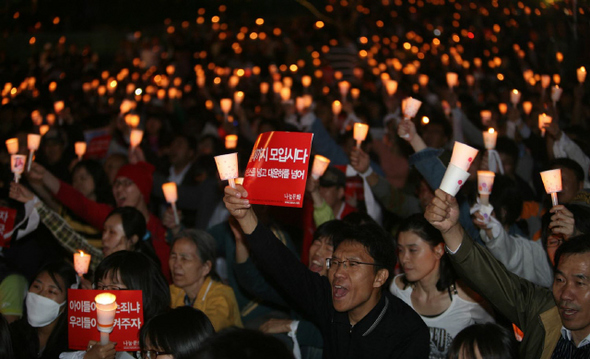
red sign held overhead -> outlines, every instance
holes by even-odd
[[[302,207],[310,158],[311,147],[313,134],[307,133],[273,131],[261,134],[257,140],[249,160],[244,179],[244,186],[248,193],[249,203],[291,207]]]
[[[100,342],[100,336],[97,326],[97,318],[95,298],[98,294],[107,292],[113,294],[117,297],[116,302],[118,306],[115,317],[113,330],[110,334],[110,342],[117,342],[115,349],[118,351],[135,351],[139,350],[139,340],[138,336],[139,330],[144,323],[143,318],[143,312],[142,291],[138,290],[124,290],[112,291],[68,289],[68,337],[70,349],[86,350],[90,340]]]
[[[12,236],[5,237],[6,234],[12,232],[14,228],[14,224],[17,212],[17,210],[12,208],[4,207],[0,207],[0,247],[8,247]]]

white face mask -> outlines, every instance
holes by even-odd
[[[66,304],[66,302],[59,304],[50,299],[32,292],[27,292],[26,303],[28,323],[33,327],[43,327],[53,322],[60,314],[60,308]]]

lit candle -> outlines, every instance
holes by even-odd
[[[8,153],[12,155],[17,154],[19,149],[19,147],[18,138],[11,138],[5,141]]]
[[[57,101],[55,102],[54,103],[54,109],[55,113],[59,115],[63,110],[65,106],[64,103],[64,101]]]
[[[265,82],[261,82],[260,85],[260,91],[263,95],[267,93],[268,93],[269,87],[269,83]]]
[[[397,91],[398,87],[398,82],[390,79],[385,82],[385,85],[387,93],[390,97],[394,95]]]
[[[283,86],[286,87],[291,88],[293,83],[293,79],[290,77],[284,77],[283,80]]]
[[[544,137],[546,129],[545,128],[550,125],[552,121],[552,117],[548,116],[544,113],[543,113],[539,115],[538,120],[538,124],[539,128],[541,131],[541,135]]]
[[[101,345],[106,345],[109,341],[109,335],[112,331],[114,326],[114,319],[116,312],[117,307],[116,298],[115,294],[109,293],[101,293],[95,297],[97,317],[97,327],[100,334],[100,341]]]
[[[356,141],[356,145],[359,149],[362,142],[363,141],[364,141],[367,135],[369,128],[370,127],[366,124],[362,123],[356,123],[354,124],[353,133],[353,137]]]
[[[492,112],[489,110],[482,110],[481,112],[480,110],[480,115],[482,123],[484,126],[488,126],[491,124],[492,116]]]
[[[303,94],[304,103],[304,107],[306,108],[310,108],[312,106],[313,102],[313,97],[309,94],[305,94],[304,96]]]
[[[495,148],[498,133],[493,129],[495,128],[491,128],[487,131],[483,131],[483,136],[485,147],[486,149],[490,150]]]
[[[458,74],[453,72],[448,72],[446,75],[447,83],[448,85],[451,90],[458,85]]]
[[[232,105],[232,100],[228,98],[224,98],[220,100],[220,107],[222,111],[224,114],[225,119],[227,122],[229,112],[230,112]]]
[[[559,205],[558,204],[557,192],[561,192],[562,188],[561,169],[554,169],[552,170],[544,171],[540,173],[543,183],[547,193],[551,194],[552,202],[553,206]]]
[[[238,166],[238,152],[228,154],[215,156],[215,160],[220,177],[221,180],[228,180],[229,184],[232,188],[235,188],[235,184],[234,179],[239,177]]]
[[[563,89],[556,85],[551,88],[551,98],[554,105],[555,106],[558,101],[559,101],[563,91]]]
[[[295,107],[298,112],[298,113],[302,114],[305,109],[305,100],[303,97],[299,96],[295,98]]]
[[[498,105],[499,111],[501,115],[504,115],[508,112],[507,111],[508,108],[506,103],[499,103]]]
[[[360,94],[360,90],[357,88],[352,88],[351,91],[351,96],[355,101],[358,100]]]
[[[465,171],[468,171],[469,167],[479,151],[472,147],[457,141],[454,144],[454,146],[450,163],[451,163]]]
[[[238,137],[237,135],[232,134],[230,135],[226,135],[225,138],[225,148],[228,149],[233,149],[237,147]]]
[[[27,167],[27,171],[30,171],[32,162],[34,157],[34,153],[39,147],[41,139],[41,136],[37,134],[28,134],[27,139],[27,144],[29,151],[29,158]]]
[[[327,158],[323,156],[319,155],[315,155],[314,160],[312,166],[312,177],[317,180],[318,179],[322,176],[328,167],[330,160]]]
[[[516,107],[518,103],[519,103],[521,98],[521,94],[517,89],[513,89],[510,95],[510,99],[512,104]]]
[[[32,121],[35,126],[39,126],[41,125],[43,121],[43,117],[41,115],[39,110],[35,110],[31,112],[31,117]]]
[[[429,78],[428,75],[424,74],[420,74],[418,78],[418,81],[421,87],[425,87],[427,86],[429,82]]]
[[[78,161],[79,159],[81,161],[86,151],[87,147],[87,146],[86,142],[82,141],[77,141],[79,142],[75,142],[75,152],[78,157]]]
[[[24,172],[24,170],[26,159],[26,155],[12,154],[11,157],[11,170],[14,174],[16,184],[17,183],[18,183],[22,173]]]
[[[338,116],[340,113],[342,109],[342,105],[340,101],[336,100],[332,103],[332,111],[334,115],[334,116]]]
[[[243,185],[244,179],[244,177],[239,177],[234,179],[235,184],[239,185]]]
[[[492,191],[494,181],[495,177],[495,173],[491,171],[477,171],[478,183],[478,192],[481,205],[489,205],[489,197]]]
[[[84,253],[81,249],[78,253],[74,253],[74,264],[75,270],[80,277],[81,277],[88,272],[88,270],[91,258],[91,255]]]
[[[524,111],[527,116],[530,115],[530,114],[532,110],[532,102],[528,101],[524,101],[522,105]]]
[[[177,186],[175,182],[173,182],[163,183],[162,188],[163,192],[166,200],[166,202],[170,203],[174,214],[175,224],[179,226],[180,223],[175,203],[177,201],[178,197],[177,190]]]
[[[423,125],[427,125],[430,121],[428,117],[427,116],[423,116],[421,122]]]
[[[140,116],[136,114],[132,114],[130,113],[124,116],[126,117],[124,118],[127,125],[132,129],[134,129],[138,127],[140,120]]]
[[[141,142],[143,137],[143,131],[141,130],[136,129],[132,129],[130,133],[130,144],[132,148],[134,148],[138,146]]]
[[[136,108],[136,102],[128,99],[124,99],[121,104],[120,106],[120,110],[121,114],[124,114]]]
[[[49,125],[41,125],[39,128],[40,135],[43,136],[49,131],[50,127]]]
[[[543,89],[548,88],[550,84],[551,80],[551,77],[548,75],[542,75],[541,78],[541,84]]]
[[[347,81],[342,81],[338,83],[338,84],[340,95],[341,93],[342,102],[346,102],[346,98],[349,90],[350,88],[350,83]]]
[[[304,88],[307,89],[311,84],[312,79],[311,76],[307,75],[306,75],[302,77],[301,81]]]
[[[287,102],[290,100],[291,96],[291,89],[288,87],[282,87],[280,91],[280,95],[282,102]]]
[[[404,120],[409,120],[416,116],[417,113],[420,108],[422,103],[421,101],[411,97],[409,97],[403,100],[403,110]]]
[[[48,125],[53,126],[55,123],[56,118],[55,114],[51,113],[49,115],[48,113],[46,117],[47,123]]]
[[[586,70],[584,66],[583,66],[577,69],[577,76],[578,80],[580,83],[581,84],[585,82],[585,79],[587,74]]]
[[[234,103],[238,106],[243,102],[244,96],[244,92],[242,91],[238,91],[234,93]]]

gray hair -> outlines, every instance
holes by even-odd
[[[216,260],[216,242],[213,236],[206,231],[195,229],[185,229],[178,233],[173,239],[171,243],[171,247],[180,239],[187,239],[191,241],[195,244],[197,251],[197,255],[204,265],[207,261],[211,261],[211,269],[209,275],[215,280],[219,281],[220,279],[217,274],[215,266]]]

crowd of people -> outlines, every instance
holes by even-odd
[[[0,138],[18,140],[17,148],[0,148],[1,235],[0,281],[0,358],[294,358],[590,358],[590,177],[589,109],[585,78],[590,53],[584,45],[590,35],[588,8],[574,3],[495,0],[485,4],[455,0],[346,0],[323,3],[299,1],[303,14],[263,18],[246,8],[240,18],[226,5],[202,8],[182,19],[136,29],[117,45],[116,53],[107,55],[63,35],[55,42],[39,44],[45,26],[31,26],[31,54],[26,60],[0,56]],[[218,177],[214,156],[237,151],[243,173],[258,135],[271,131],[313,132],[312,153],[327,157],[331,164],[319,179],[308,174],[302,208],[274,207],[250,204],[247,186],[228,186]],[[89,342],[86,351],[74,351],[68,344],[67,294],[69,289],[142,290],[144,320],[137,353],[116,351],[114,343]],[[480,150],[469,166],[470,175],[455,197],[439,189],[457,141]],[[546,192],[539,172],[559,168],[563,185],[555,203]],[[478,171],[496,172],[488,206],[478,195]],[[72,264],[72,254],[81,250],[92,256],[88,273],[79,277]],[[10,160],[14,154],[29,155],[21,180],[16,180]],[[356,122],[370,126],[368,137],[357,147],[352,131]],[[168,204],[161,185],[174,181],[178,194],[174,209]],[[31,21],[34,7],[14,12],[13,20]],[[409,97],[422,101],[417,114],[407,115]],[[494,148],[485,145],[483,131],[498,134]],[[28,146],[28,134],[42,135],[39,149]],[[224,140],[229,135],[238,135],[235,147]],[[17,25],[6,28],[7,33],[24,31]],[[75,147],[78,142],[86,143],[84,154]],[[140,143],[131,139],[141,129]]]

